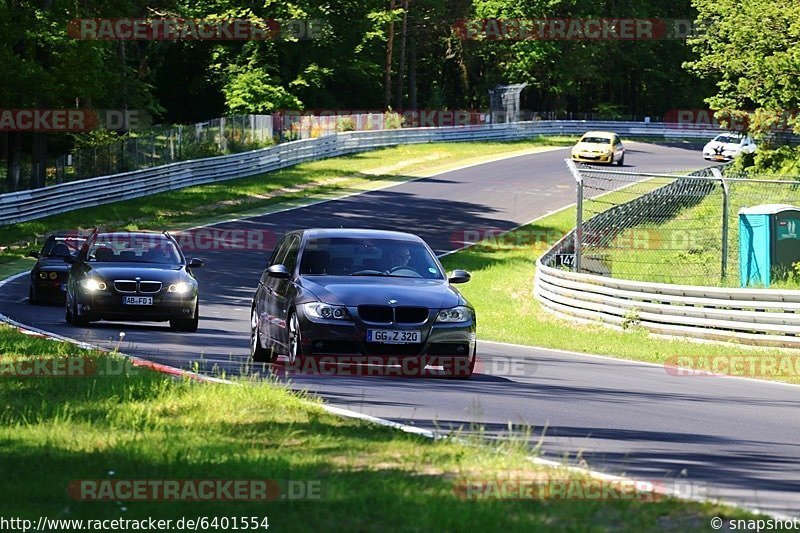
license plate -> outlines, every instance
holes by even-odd
[[[715,154],[714,159],[720,161],[724,161],[725,159],[725,157],[720,155],[716,155]]]
[[[421,343],[421,336],[420,331],[404,330],[374,330],[371,329],[367,330],[366,339],[367,342],[372,342],[388,344],[404,344]]]
[[[123,304],[128,305],[153,305],[153,298],[150,296],[125,296],[123,300]]]

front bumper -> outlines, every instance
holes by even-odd
[[[571,155],[572,160],[576,162],[591,163],[612,163],[613,159],[613,154],[603,154],[581,153],[576,154]]]
[[[153,305],[123,305],[123,297],[131,294],[121,294],[109,291],[98,291],[94,292],[82,291],[77,298],[77,302],[82,312],[94,319],[129,321],[166,321],[176,319],[194,319],[197,303],[197,294],[180,295],[173,293],[142,294],[137,296],[153,296]]]
[[[732,161],[736,157],[737,153],[727,152],[720,153],[712,152],[704,152],[703,156],[707,160],[726,161]]]
[[[420,324],[376,324],[364,322],[354,313],[355,309],[349,309],[352,319],[347,321],[333,320],[312,320],[303,315],[302,305],[298,311],[301,338],[301,351],[304,356],[321,356],[328,357],[347,356],[375,356],[384,358],[388,361],[408,359],[424,359],[440,357],[468,358],[475,352],[476,340],[476,323],[474,319],[459,323],[434,323],[435,311],[432,311],[426,321]],[[415,330],[421,332],[421,342],[406,344],[388,344],[372,342],[366,342],[367,329],[408,331]]]
[[[55,280],[47,279],[43,279],[36,277],[30,281],[36,292],[37,298],[49,298],[56,300],[63,301],[66,295],[66,280],[58,278]]]

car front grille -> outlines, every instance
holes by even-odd
[[[159,292],[162,287],[162,282],[158,281],[145,281],[123,280],[118,280],[114,282],[114,287],[117,292],[124,293],[146,293],[150,294]]]
[[[137,288],[137,282],[130,280],[119,280],[114,282],[115,290],[119,292],[132,293],[136,292]]]
[[[429,311],[426,307],[398,307],[394,308],[389,306],[363,305],[358,307],[358,313],[361,319],[365,322],[384,324],[394,323],[401,324],[422,324],[428,319]]]
[[[416,324],[423,323],[428,319],[429,311],[427,308],[421,307],[397,307],[395,310],[395,321],[399,324]]]
[[[363,305],[358,307],[358,313],[362,320],[366,322],[379,323],[391,323],[393,320],[393,309],[388,306]]]
[[[160,291],[162,287],[162,283],[159,281],[139,281],[139,292],[144,293],[155,293]]]

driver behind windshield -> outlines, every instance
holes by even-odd
[[[408,267],[411,257],[409,248],[405,246],[400,247],[396,248],[390,253],[390,265],[389,270],[402,268],[404,267]]]

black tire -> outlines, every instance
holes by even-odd
[[[38,297],[35,287],[32,284],[29,289],[29,296],[28,303],[32,305],[36,305],[40,304],[40,300]]]
[[[169,321],[170,327],[173,331],[188,332],[196,332],[199,325],[199,302],[195,306],[194,318],[186,319],[173,319]]]
[[[624,165],[624,153],[621,158],[620,158],[617,163],[619,167]]]
[[[254,307],[251,312],[251,328],[250,351],[251,356],[254,362],[267,363],[273,363],[275,358],[272,355],[270,350],[268,350],[262,346],[258,327],[258,321],[256,309]]]
[[[69,298],[67,298],[65,302],[65,320],[68,325],[73,325],[73,319],[72,310],[70,304]]]
[[[287,350],[288,364],[299,367],[302,366],[303,357],[302,340],[299,325],[299,320],[296,312],[290,311],[289,315],[286,322],[288,343]]]
[[[89,325],[90,321],[89,317],[84,315],[80,315],[75,300],[73,299],[70,313],[72,318],[71,325],[78,327],[85,327]]]

